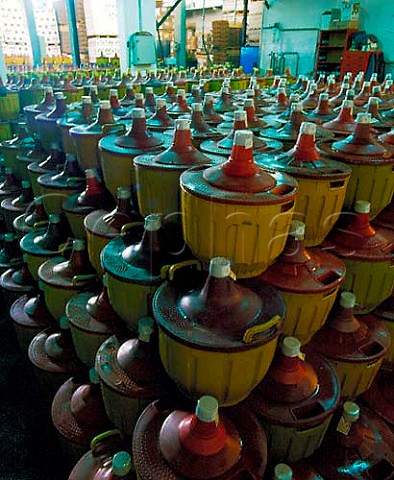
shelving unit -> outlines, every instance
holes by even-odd
[[[351,35],[358,30],[352,29],[339,29],[337,30],[322,30],[319,34],[316,50],[315,72],[318,73],[324,72],[325,73],[334,73],[340,75],[341,71],[341,63],[343,58],[344,52],[350,48],[351,40]]]

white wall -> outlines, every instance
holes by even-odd
[[[312,2],[301,0],[267,0],[272,7],[264,9],[263,22],[263,27],[272,26],[277,22],[285,29],[309,28],[312,30],[286,31],[281,32],[277,29],[263,29],[262,34],[261,67],[264,71],[269,65],[269,53],[291,51],[300,53],[299,73],[305,74],[314,71],[315,51],[318,35],[318,31],[312,29],[319,29],[321,25],[321,16],[323,11],[332,9],[337,6],[337,0],[320,0]],[[364,30],[368,33],[373,34],[379,39],[379,46],[383,50],[386,62],[394,62],[394,1],[368,0],[360,0],[362,10],[359,29]],[[388,63],[387,71],[394,70],[394,63]],[[285,65],[294,66],[293,61],[288,60]],[[291,72],[295,73],[293,67]]]

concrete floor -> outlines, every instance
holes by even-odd
[[[20,352],[11,321],[3,312],[0,322],[0,480],[67,480],[69,469],[64,467],[61,460],[54,430],[51,424],[48,410],[43,404],[33,370],[26,356]],[[0,295],[0,304],[4,302]]]

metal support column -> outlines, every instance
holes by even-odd
[[[156,36],[156,4],[155,0],[117,0],[118,25],[118,29],[120,52],[119,54],[121,66],[121,70],[124,72],[130,67],[129,62],[129,55],[127,43],[129,39],[130,35],[139,31],[144,31],[149,32],[154,36]],[[152,64],[149,69],[156,70],[156,64]]]
[[[64,0],[65,4],[67,18],[69,30],[71,50],[74,66],[80,67],[81,62],[80,57],[79,41],[78,37],[77,22],[76,17],[74,0]]]
[[[186,68],[186,43],[187,39],[186,26],[186,0],[181,0],[180,4],[176,9],[174,15],[174,36],[177,65],[178,68],[182,67]]]
[[[37,30],[35,21],[33,5],[31,0],[23,0],[27,22],[29,34],[33,57],[33,66],[37,66],[41,64],[41,52],[39,39],[37,34]]]
[[[1,43],[0,44],[0,77],[5,85],[7,79],[6,75],[7,71],[5,61],[4,54]]]

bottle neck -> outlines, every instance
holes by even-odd
[[[145,116],[144,118],[134,118],[132,124],[132,126],[128,134],[128,136],[137,137],[143,137],[147,135],[146,120]]]
[[[352,108],[350,108],[342,107],[337,118],[337,121],[340,123],[355,123],[353,117],[352,112]]]
[[[241,177],[251,177],[260,172],[260,169],[254,161],[253,156],[253,148],[246,148],[242,145],[233,144],[233,145],[230,157],[228,161],[221,165],[222,172],[227,175]]]
[[[111,109],[106,109],[100,108],[98,117],[97,122],[101,125],[114,123],[114,118]]]
[[[315,161],[320,158],[315,146],[315,142],[314,135],[306,134],[301,132],[298,137],[295,145],[291,151],[291,155],[295,160],[302,161]]]

